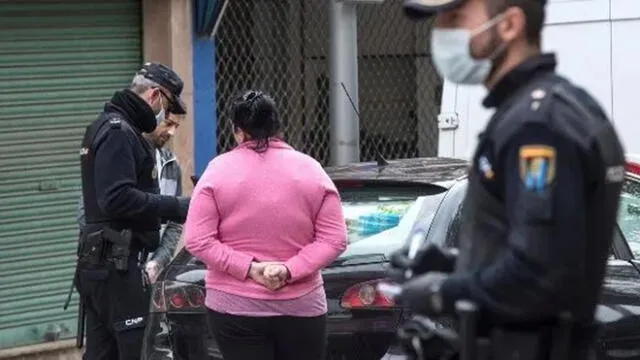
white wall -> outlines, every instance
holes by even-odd
[[[640,142],[638,138],[640,134],[640,121],[637,120],[640,113],[640,92],[638,88],[640,84],[640,0],[611,0],[612,30],[612,75],[613,119],[618,129],[627,152],[632,153],[640,153]]]
[[[640,153],[640,142],[633,142],[633,136],[640,136],[640,123],[635,118],[640,109],[640,92],[637,85],[640,81],[640,46],[638,40],[640,33],[640,0],[551,0],[547,8],[547,21],[543,34],[543,50],[556,52],[559,61],[558,72],[568,77],[575,83],[586,88],[600,103],[616,125],[628,152]],[[477,135],[485,125],[491,113],[480,105],[486,91],[481,87],[456,86],[445,82],[442,113],[457,113],[459,124],[455,130],[440,130],[439,156],[448,156],[469,158],[475,146]]]

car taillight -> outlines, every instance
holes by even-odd
[[[186,300],[183,294],[179,293],[178,293],[171,295],[170,301],[171,307],[175,308],[176,309],[180,309],[184,307],[186,303]]]
[[[626,165],[626,171],[633,174],[637,176],[640,176],[640,164],[633,162],[627,162]]]
[[[394,307],[395,305],[393,301],[385,296],[377,290],[377,285],[384,280],[374,280],[361,283],[354,285],[347,289],[341,299],[341,307],[349,309],[378,308],[383,308]]]
[[[165,281],[154,284],[152,288],[152,295],[150,308],[150,312],[200,312],[204,311],[205,295],[203,288],[194,284],[171,281]]]

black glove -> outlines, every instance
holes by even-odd
[[[390,277],[399,282],[403,282],[407,280],[404,275],[407,270],[411,270],[414,276],[426,273],[431,271],[449,273],[453,271],[457,257],[457,252],[455,249],[447,250],[434,245],[430,245],[421,248],[413,259],[408,258],[409,246],[406,246],[392,253],[390,260],[391,266]]]
[[[425,317],[420,318],[413,316],[398,327],[397,337],[402,348],[407,355],[409,359],[438,360],[448,360],[459,359],[455,356],[458,352],[449,340],[434,333],[432,327],[425,323]],[[416,348],[415,338],[420,339],[419,348]],[[438,325],[442,324],[438,319]]]
[[[402,285],[402,292],[394,299],[396,303],[408,307],[412,312],[428,316],[436,316],[441,314],[445,306],[440,290],[442,284],[448,278],[447,274],[436,272],[431,272],[415,277],[409,280]]]

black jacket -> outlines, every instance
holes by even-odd
[[[615,226],[619,198],[624,172],[624,153],[613,127],[602,109],[586,92],[555,73],[555,56],[548,54],[530,59],[505,76],[493,89],[483,103],[497,110],[480,138],[473,160],[467,197],[463,205],[460,254],[455,273],[442,284],[441,291],[449,310],[457,299],[472,299],[489,313],[492,320],[519,323],[551,318],[563,311],[569,311],[578,322],[589,322],[593,319]]]
[[[83,180],[83,193],[87,226],[106,224],[117,230],[130,229],[136,232],[154,234],[155,245],[150,247],[157,246],[157,236],[162,219],[182,221],[186,214],[186,207],[182,206],[176,197],[160,195],[154,148],[142,136],[143,132],[152,132],[156,126],[156,118],[150,106],[134,93],[129,90],[123,90],[115,94],[94,123],[89,126],[85,135],[81,160]]]

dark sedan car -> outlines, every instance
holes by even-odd
[[[629,162],[622,191],[618,219],[607,267],[607,272],[600,301],[595,314],[596,320],[600,325],[597,341],[595,360],[632,359],[640,359],[640,180],[640,165]],[[431,196],[438,199],[437,210],[424,208],[411,232],[410,238],[417,236],[424,237],[425,243],[436,244],[445,247],[457,247],[460,222],[460,212],[467,185],[466,177],[458,180],[445,192]],[[375,246],[364,242],[356,245],[362,253],[383,251],[384,244],[374,244],[383,247],[376,250]]]
[[[328,303],[329,359],[377,360],[384,356],[393,342],[398,325],[402,320],[403,310],[377,291],[377,283],[384,278],[388,252],[401,246],[426,208],[434,210],[440,197],[455,180],[466,173],[466,162],[454,159],[426,158],[376,163],[364,163],[326,168],[340,192],[349,231],[349,245],[347,251],[324,271],[323,275]],[[144,359],[221,359],[216,344],[207,331],[204,303],[204,282],[205,266],[183,249],[164,271],[154,285],[143,355]],[[374,251],[362,250],[374,246]]]
[[[460,207],[466,188],[466,161],[433,158],[391,161],[387,164],[365,163],[326,169],[340,190],[349,230],[349,246],[339,259],[323,271],[329,307],[329,359],[379,359],[387,353],[394,342],[394,334],[399,324],[407,314],[376,290],[377,282],[384,278],[389,255],[418,233],[425,241],[451,247],[457,246]],[[215,342],[208,334],[204,315],[204,266],[183,250],[175,258],[155,285],[143,354],[145,359],[193,359],[220,358]],[[629,173],[624,188],[619,218],[619,226],[611,252],[602,303],[598,308],[597,318],[603,325],[602,335],[599,339],[599,359],[640,359],[640,328],[637,324],[640,316],[640,272],[634,255],[640,255],[640,177]]]

